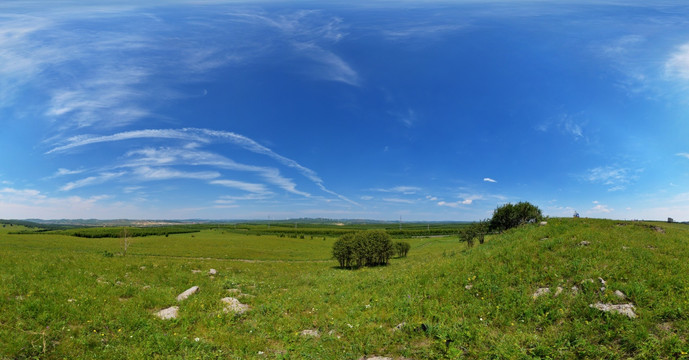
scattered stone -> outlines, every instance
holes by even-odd
[[[665,230],[663,228],[656,226],[653,228],[656,232],[661,233],[665,233]]]
[[[543,226],[547,225],[547,221],[541,221],[539,225],[542,226]]]
[[[402,330],[402,329],[406,324],[406,322],[403,322],[395,326],[392,330],[394,332]]]
[[[145,290],[147,289],[149,289],[152,287],[150,285],[146,285],[141,288]]]
[[[572,295],[576,295],[575,296],[579,293],[579,289],[575,284],[573,287],[572,285],[571,292],[572,290]]]
[[[627,246],[622,246],[623,251],[624,250],[628,250],[630,248]]]
[[[192,273],[196,274],[197,273],[201,273],[202,271],[197,269],[193,269],[192,271],[191,269]]]
[[[190,296],[198,292],[199,288],[198,286],[193,286],[177,296],[177,301],[182,301],[186,299]]]
[[[465,286],[466,291],[467,290],[471,290],[473,287],[473,285],[471,284],[469,284]]]
[[[535,299],[546,294],[550,293],[550,288],[539,288],[533,293],[532,298]]]
[[[625,294],[619,290],[616,290],[614,293],[615,296],[622,300],[626,299],[627,298]]]
[[[124,285],[121,281],[117,281],[115,284],[116,286],[120,286]]]
[[[606,284],[607,284],[605,280],[599,277],[598,279],[603,286],[600,289],[601,292],[604,292],[606,289]]]
[[[211,275],[215,275],[217,274],[217,270],[215,269],[210,269],[208,274]]]
[[[140,270],[145,270],[146,268],[146,266],[140,266]]]
[[[109,284],[109,282],[100,278],[98,278],[96,279],[97,283],[102,284]]]
[[[590,279],[585,279],[580,282],[583,284],[587,282],[592,283],[594,283],[594,280],[589,278]]]
[[[174,306],[161,310],[155,314],[155,315],[164,320],[177,318],[178,314],[179,307],[178,306]]]
[[[543,237],[545,238],[541,238],[540,241],[544,241],[550,239],[547,237]]]
[[[69,303],[77,302],[76,301],[76,299],[71,298],[67,300]]]
[[[222,299],[221,300],[221,301],[227,304],[224,309],[225,312],[232,312],[236,314],[242,314],[246,312],[250,309],[249,305],[245,304],[242,304],[238,299],[231,297],[226,297]]]
[[[582,246],[586,246],[590,245],[590,242],[585,240],[583,241],[582,241],[577,245]]]
[[[637,316],[634,311],[635,307],[632,303],[615,305],[611,304],[605,304],[598,302],[598,303],[588,305],[592,308],[595,308],[602,311],[607,312],[615,312],[626,316],[630,318],[636,318]]]
[[[320,337],[320,334],[318,330],[314,330],[309,329],[301,331],[300,335],[302,336],[315,337],[317,338]]]
[[[563,289],[562,287],[558,286],[556,289],[555,293],[554,294],[555,297],[559,296],[562,293]]]

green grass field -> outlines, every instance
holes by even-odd
[[[550,219],[546,226],[531,225],[489,237],[486,243],[469,249],[454,237],[407,238],[412,247],[407,258],[393,259],[388,266],[342,271],[329,256],[335,237],[294,238],[206,229],[196,233],[132,238],[126,257],[122,255],[120,238],[91,239],[49,234],[13,234],[19,227],[0,228],[0,358],[101,358],[358,359],[364,356],[421,359],[469,358],[636,359],[686,358],[689,351],[689,262],[689,225],[656,223],[665,233],[643,224],[591,219]],[[634,319],[618,314],[601,312],[588,306],[597,302],[634,303],[638,317]],[[233,296],[227,289],[240,289],[239,300],[252,308],[242,316],[223,312],[222,297]],[[154,312],[178,304],[179,318],[160,320]],[[551,293],[535,299],[531,296],[539,287],[564,288],[558,297]],[[195,284],[201,291],[180,303],[174,297]],[[303,330],[319,330],[320,337],[301,336]],[[630,299],[622,301],[613,296],[618,289]],[[599,277],[607,282],[605,291],[600,291]],[[207,275],[210,268],[219,270],[216,276]],[[580,290],[575,296],[570,289],[576,285]]]

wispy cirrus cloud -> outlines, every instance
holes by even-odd
[[[617,191],[624,190],[631,183],[636,180],[643,169],[638,169],[634,170],[629,168],[613,166],[605,166],[593,168],[588,170],[584,177],[588,182],[601,184],[609,186],[608,191]]]
[[[668,59],[665,63],[665,73],[668,78],[672,79],[689,80],[689,42],[681,45],[670,55]]]
[[[397,186],[389,188],[379,188],[371,189],[372,191],[388,193],[400,193],[406,195],[410,195],[415,194],[423,189],[419,188],[421,187],[413,186],[407,186],[401,185],[403,186]]]
[[[154,181],[174,179],[187,179],[208,180],[217,178],[221,176],[220,173],[213,171],[193,172],[181,171],[178,170],[160,167],[153,168],[144,166],[137,168],[132,171],[132,174],[144,181]]]
[[[70,182],[66,184],[59,189],[62,191],[69,191],[78,188],[91,185],[101,184],[122,176],[126,174],[126,172],[117,172],[115,173],[109,172],[105,173],[102,173],[95,176],[91,176],[78,180]]]
[[[410,199],[396,198],[383,198],[382,200],[386,202],[402,204],[414,204],[415,202],[415,201]]]
[[[313,10],[300,10],[287,15],[277,16],[270,16],[261,12],[251,11],[227,13],[231,17],[255,25],[264,25],[276,30],[281,34],[279,38],[292,48],[294,56],[303,58],[312,62],[311,66],[306,69],[307,73],[324,80],[339,82],[358,87],[362,83],[358,72],[354,70],[352,66],[328,47],[342,39],[346,34],[343,29],[341,18],[324,16],[321,11]]]
[[[239,189],[248,192],[258,194],[266,194],[270,193],[266,187],[266,186],[262,184],[250,183],[240,181],[232,180],[214,180],[210,182],[211,184],[224,186],[226,187]]]
[[[689,159],[689,153],[677,153],[676,156],[684,157],[685,158]]]
[[[556,118],[545,121],[536,127],[537,131],[546,132],[553,130],[572,137],[575,141],[581,139],[585,139],[584,132],[584,127],[587,121],[580,119],[580,116],[573,116],[569,114],[562,114]]]
[[[206,165],[235,170],[256,172],[272,183],[291,193],[309,197],[311,194],[296,189],[296,184],[291,180],[281,176],[277,169],[250,165],[240,164],[217,154],[194,149],[201,144],[206,144],[228,142],[249,151],[269,157],[284,166],[294,169],[312,182],[322,191],[349,203],[359,205],[350,199],[327,188],[317,173],[293,160],[283,156],[247,137],[233,132],[204,129],[187,128],[183,129],[155,129],[128,131],[105,136],[83,135],[77,136],[67,139],[64,143],[49,150],[45,154],[55,154],[78,148],[97,144],[147,138],[152,139],[181,140],[193,145],[182,149],[141,149],[127,152],[128,156],[140,156],[127,166],[131,167],[155,165],[159,166],[177,163]]]
[[[491,178],[486,177],[486,178],[483,179],[484,182],[497,183],[497,181]]]

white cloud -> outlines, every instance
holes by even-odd
[[[666,61],[665,66],[666,75],[671,78],[676,79],[685,80],[689,80],[689,43],[685,43],[678,48],[674,53],[670,55],[669,59]]]
[[[436,201],[439,199],[435,196],[428,195],[427,194],[426,199],[432,201]]]
[[[602,204],[597,204],[597,205],[590,209],[589,211],[592,213],[610,213],[614,211],[615,210],[610,208],[606,205]]]
[[[0,198],[10,198],[33,199],[42,199],[46,197],[42,195],[41,196],[40,191],[32,189],[21,189],[9,188],[5,187],[7,188],[0,189]]]
[[[638,174],[644,170],[640,169],[633,170],[628,168],[609,166],[605,166],[603,167],[598,167],[588,170],[587,174],[583,177],[588,181],[593,183],[597,183],[609,186],[608,191],[618,191],[626,189],[626,186],[638,178]]]
[[[418,192],[422,190],[420,187],[412,186],[394,186],[396,187],[388,188],[382,188],[370,189],[373,191],[389,193],[400,193],[406,195],[416,194]]]
[[[361,196],[360,199],[367,201],[369,201],[373,199],[373,196]]]
[[[355,205],[359,204],[325,187],[321,178],[312,170],[292,160],[274,152],[268,148],[245,136],[231,132],[202,129],[184,128],[186,129],[157,129],[126,131],[112,135],[100,136],[90,136],[86,135],[70,137],[64,145],[58,146],[50,150],[46,154],[57,153],[84,146],[107,142],[113,142],[145,138],[160,139],[172,139],[190,141],[195,145],[191,147],[186,146],[182,149],[165,148],[161,149],[148,148],[131,151],[127,153],[128,157],[140,157],[124,166],[160,165],[178,163],[211,165],[227,169],[258,172],[269,182],[289,192],[306,197],[312,196],[310,194],[296,189],[296,185],[292,180],[282,177],[277,169],[240,164],[217,154],[194,150],[201,145],[221,141],[228,141],[249,151],[267,156],[277,161],[281,164],[295,169],[318,186],[323,191]]]
[[[96,176],[92,176],[81,179],[76,181],[70,182],[66,184],[59,189],[62,191],[69,191],[78,188],[97,184],[101,184],[116,178],[123,176],[126,172],[121,172],[113,173],[109,172],[107,173],[102,173]]]
[[[409,204],[414,204],[415,202],[415,201],[407,199],[397,198],[384,198],[381,200],[388,202],[396,203]]]
[[[449,207],[456,208],[462,205],[471,205],[473,202],[472,198],[454,202],[439,201],[436,205]]]
[[[411,38],[436,39],[440,34],[452,32],[465,28],[465,25],[449,24],[410,24],[403,26],[398,26],[398,29],[383,30],[383,34],[387,37],[393,40],[402,40]]]
[[[57,170],[57,172],[51,177],[58,177],[77,174],[84,172],[84,170],[72,170],[61,168]]]
[[[552,128],[561,133],[570,136],[576,141],[585,137],[583,127],[587,121],[579,119],[579,116],[575,116],[568,114],[561,114],[558,118],[549,120],[542,123],[536,127],[537,130],[543,132],[548,132]]]
[[[269,193],[268,189],[262,184],[250,183],[233,180],[214,180],[209,183],[216,185],[219,185],[231,188],[233,188],[253,193],[261,194],[265,194]]]
[[[208,180],[217,178],[221,176],[220,173],[212,171],[200,172],[187,172],[166,168],[161,168],[142,167],[134,169],[133,174],[143,181],[151,181],[175,179],[187,179]]]
[[[482,180],[485,182],[497,183],[497,181],[491,178],[490,178],[487,177]]]
[[[689,159],[689,153],[678,153],[675,155]]]

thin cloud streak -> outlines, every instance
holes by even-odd
[[[67,140],[66,144],[51,149],[46,154],[56,153],[88,145],[109,142],[114,142],[135,139],[149,138],[160,139],[173,139],[190,141],[200,143],[212,143],[214,139],[221,139],[255,153],[267,156],[277,161],[283,165],[295,169],[305,177],[313,182],[323,191],[349,203],[359,206],[356,202],[327,188],[317,173],[293,160],[276,153],[270,149],[245,136],[233,132],[191,128],[182,129],[156,129],[129,131],[106,136],[93,136],[85,135],[73,137]],[[308,197],[308,193],[298,191],[290,180],[281,177],[274,170],[262,171],[264,176],[288,191]],[[225,165],[233,166],[232,162]],[[252,170],[261,169],[256,167]],[[234,163],[238,167],[242,167]]]

